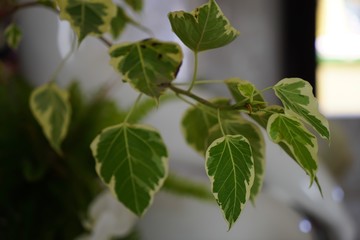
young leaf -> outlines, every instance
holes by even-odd
[[[190,13],[182,11],[169,12],[168,16],[172,29],[185,45],[195,52],[198,52],[221,47],[233,41],[239,34],[237,30],[231,26],[228,19],[224,15],[218,5],[214,0],[209,0],[209,2],[197,8]]]
[[[254,179],[254,163],[250,145],[246,138],[240,135],[226,135],[216,140],[211,144],[206,152],[206,170],[211,182],[213,194],[223,212],[225,218],[229,225],[229,229],[239,216],[246,202],[249,198]]]
[[[78,37],[79,43],[88,35],[100,36],[101,35],[109,30],[111,21],[116,15],[116,7],[112,0],[57,0],[60,11],[60,18],[69,21],[73,29],[76,33]]]
[[[169,83],[174,80],[181,65],[183,56],[180,46],[178,44],[170,42],[163,42],[153,39],[148,39],[138,42],[114,45],[110,48],[109,53],[111,57],[111,63],[114,68],[123,75],[123,79],[131,84],[137,90],[149,96],[157,98],[161,95],[165,88],[163,85]]]
[[[231,119],[222,119],[221,123],[223,130],[226,135],[241,135],[245,137],[250,143],[253,156],[254,163],[254,167],[255,175],[254,182],[251,188],[250,198],[253,203],[255,203],[255,199],[258,194],[261,190],[263,183],[264,179],[265,165],[265,144],[262,133],[259,128],[255,124],[251,122],[246,120],[238,115]],[[215,125],[215,126],[211,128],[208,139],[209,143],[222,136],[222,132],[219,125]]]
[[[282,102],[285,108],[285,112],[299,117],[303,120],[309,124],[319,133],[321,137],[328,139],[330,138],[329,124],[325,117],[319,112],[318,107],[317,101],[312,92],[312,87],[308,82],[303,80],[299,78],[285,78],[276,84],[274,87],[275,94],[277,95]]]
[[[11,24],[5,29],[4,35],[7,43],[9,47],[10,47],[13,49],[17,49],[21,41],[22,37],[22,33],[20,29],[15,23]]]
[[[138,12],[142,10],[143,8],[143,0],[125,0],[125,1],[133,10]]]
[[[33,91],[30,97],[30,107],[33,114],[36,119],[42,128],[45,135],[51,145],[57,153],[61,154],[61,144],[67,133],[70,121],[71,109],[69,101],[69,97],[67,91],[61,89],[53,83],[49,83],[39,87]]]
[[[265,101],[260,91],[251,83],[245,80],[241,80],[237,78],[230,78],[225,81],[229,90],[231,93],[237,104],[241,106],[246,104],[247,103],[254,107],[260,108],[264,108],[266,105]]]
[[[187,143],[199,153],[204,154],[208,146],[207,143],[207,137],[208,139],[210,129],[214,126],[218,124],[218,121],[216,113],[214,110],[200,104],[197,105],[188,109],[184,114],[181,122],[182,130],[184,136]],[[217,99],[211,102],[218,104],[224,105],[230,102],[226,99]]]
[[[311,178],[311,185],[316,178],[317,164],[317,155],[318,147],[316,137],[309,132],[303,125],[301,122],[294,117],[287,116],[284,114],[276,114],[271,115],[268,121],[267,130],[270,137],[275,143],[282,144],[284,149],[291,154],[294,159],[304,170]]]
[[[260,111],[250,114],[250,117],[253,119],[261,126],[265,129],[267,128],[267,124],[269,119],[272,114],[277,113],[284,113],[284,108],[280,106],[276,105],[273,105],[266,107],[261,111]]]
[[[105,129],[95,138],[91,144],[92,153],[96,161],[96,169],[98,174],[101,178],[109,187],[119,200],[129,209],[134,213],[139,216],[143,215],[152,202],[155,193],[159,190],[167,176],[168,168],[167,159],[168,157],[166,148],[159,133],[155,129],[142,125],[131,125],[124,123],[125,124],[116,125]]]

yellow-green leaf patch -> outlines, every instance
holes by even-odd
[[[45,135],[48,140],[53,148],[59,153],[61,153],[61,144],[66,135],[69,126],[71,113],[71,109],[69,101],[69,97],[67,91],[61,89],[53,83],[49,83],[35,89],[32,93],[30,97],[30,107],[33,114],[36,119],[42,128]]]
[[[168,84],[175,79],[182,62],[183,55],[180,47],[178,44],[170,42],[163,42],[153,39],[147,39],[137,42],[114,45],[110,48],[109,53],[111,57],[111,65],[119,72],[123,75],[123,80],[128,82],[137,90],[149,96],[157,98],[160,96]]]
[[[191,12],[177,11],[168,13],[168,16],[172,29],[185,45],[195,52],[198,52],[221,47],[230,43],[240,34],[235,28],[231,26],[228,19],[224,15],[218,5],[214,0],[210,0],[209,2],[197,8]]]
[[[117,198],[129,209],[134,213],[139,216],[143,215],[152,202],[155,193],[159,190],[167,176],[168,170],[168,163],[167,165],[168,156],[166,148],[160,135],[156,130],[148,126],[142,125],[132,125],[125,123],[104,129],[93,141],[91,145],[92,153],[96,161],[96,171],[101,178],[108,186]]]

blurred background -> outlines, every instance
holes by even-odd
[[[278,0],[219,0],[218,3],[234,27],[240,30],[240,35],[236,41],[226,47],[203,53],[199,57],[199,79],[223,79],[235,77],[251,81],[261,90],[286,77],[300,77],[310,82],[319,101],[319,106],[323,114],[329,119],[332,133],[330,147],[327,142],[321,142],[319,155],[321,159],[319,178],[324,190],[325,199],[318,198],[318,194],[307,188],[307,179],[290,160],[287,166],[281,159],[290,159],[269,142],[267,153],[269,157],[264,190],[257,207],[262,213],[251,208],[232,231],[218,236],[213,232],[206,237],[197,234],[191,226],[202,219],[219,218],[222,222],[221,215],[213,207],[198,202],[166,195],[160,195],[154,206],[139,224],[146,239],[169,239],[155,230],[167,223],[168,233],[174,239],[238,239],[235,234],[242,234],[247,228],[249,239],[312,239],[325,240],[360,239],[357,229],[360,224],[360,41],[360,0],[306,0],[300,1]],[[44,8],[33,8],[17,13],[16,17],[23,30],[24,37],[19,50],[20,68],[31,84],[38,85],[47,82],[57,65],[70,49],[73,36],[68,26],[57,18],[56,14]],[[62,85],[67,86],[75,77],[80,83],[87,98],[106,81],[119,78],[107,64],[109,59],[105,47],[96,39],[88,38],[66,63],[58,78]],[[186,105],[169,105],[159,109],[160,117],[149,117],[146,121],[163,130],[165,140],[176,147],[170,147],[173,158],[180,161],[172,163],[171,167],[183,174],[198,178],[198,169],[203,166],[201,158],[185,148],[180,131],[174,133],[167,130],[176,128]],[[136,17],[154,32],[155,36],[163,40],[179,41],[171,31],[165,15],[170,11],[183,9],[189,11],[206,1],[144,0],[145,10]],[[129,89],[117,83],[107,94],[121,106],[130,104],[135,95],[128,95]],[[192,58],[188,50],[184,47],[186,58],[177,81],[187,81],[192,71]],[[120,41],[135,40],[149,37],[143,32],[128,26]],[[207,97],[227,95],[226,88],[212,85],[202,91]],[[8,56],[7,47],[1,42],[1,58]],[[174,231],[189,232],[189,236],[174,237]],[[197,227],[211,232],[207,223]],[[265,97],[271,102],[277,101],[273,94]],[[263,231],[250,227],[256,223],[262,226]],[[191,170],[186,165],[194,159],[200,164],[191,164]],[[280,235],[268,235],[277,231]],[[220,224],[223,231],[225,226]]]

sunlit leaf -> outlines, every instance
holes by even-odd
[[[69,97],[67,91],[61,89],[53,83],[49,83],[39,87],[34,90],[31,95],[30,100],[30,107],[33,114],[36,119],[42,128],[45,135],[48,140],[53,148],[60,154],[61,152],[61,144],[67,133],[70,121],[71,109],[69,101]]]
[[[223,213],[223,214],[229,225],[229,230],[233,224],[236,221],[250,196],[251,188],[253,184],[255,174],[254,171],[254,163],[250,145],[246,138],[240,135],[226,135],[214,141],[209,147],[206,153],[206,170],[212,185],[212,191]]]
[[[143,215],[152,202],[155,194],[161,187],[167,175],[168,169],[167,159],[168,157],[166,148],[159,133],[154,129],[150,127],[142,125],[130,125],[126,123],[104,129],[93,141],[91,145],[91,149],[96,162],[96,169],[98,174],[121,202],[134,213],[139,216]]]
[[[282,102],[285,108],[285,112],[299,117],[304,121],[311,125],[320,135],[322,137],[328,139],[330,138],[329,124],[325,117],[319,112],[318,105],[317,101],[313,94],[311,85],[306,81],[299,78],[285,78],[279,82],[273,87],[276,94]]]
[[[147,39],[139,42],[119,44],[111,47],[109,51],[111,58],[111,63],[114,68],[123,75],[123,80],[128,82],[137,90],[149,96],[157,98],[160,96],[166,87],[165,85],[175,79],[182,62],[183,55],[180,47],[178,44],[170,42],[163,42],[153,39]]]
[[[238,115],[230,119],[221,119],[221,122],[223,130],[226,135],[241,135],[245,137],[250,143],[253,156],[254,164],[255,175],[254,182],[251,188],[250,200],[254,203],[256,197],[259,193],[261,191],[264,179],[265,165],[265,144],[262,133],[259,128],[253,123]],[[207,142],[212,143],[216,139],[222,137],[222,132],[218,124],[211,128]]]
[[[110,25],[111,21],[116,15],[116,5],[110,0],[57,0],[58,5],[60,9],[60,18],[69,21],[73,29],[76,33],[78,37],[80,43],[86,36],[90,35],[99,36],[106,32],[110,29]]]
[[[215,110],[205,106],[198,104],[197,105],[188,109],[184,114],[181,122],[182,130],[184,136],[187,143],[199,153],[204,154],[208,146],[207,141],[209,134],[210,129],[218,123],[217,114]],[[211,101],[215,104],[225,105],[229,104],[229,100],[225,99],[218,99]]]
[[[4,35],[7,43],[9,47],[10,47],[13,49],[17,49],[21,41],[22,37],[22,33],[19,27],[15,24],[10,24],[5,30]]]
[[[185,45],[195,52],[198,52],[221,47],[230,43],[239,35],[238,31],[230,25],[229,20],[224,15],[218,5],[214,0],[210,0],[209,2],[197,8],[191,12],[177,11],[168,13],[168,16],[172,29]]]
[[[268,120],[267,131],[271,139],[276,143],[282,144],[290,153],[294,159],[304,170],[311,178],[311,185],[316,178],[317,164],[317,154],[318,148],[317,141],[316,137],[309,132],[303,125],[301,122],[294,117],[287,116],[284,114],[273,114]]]

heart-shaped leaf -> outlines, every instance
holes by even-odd
[[[92,154],[96,160],[96,169],[98,174],[104,182],[124,205],[134,213],[139,216],[143,215],[152,202],[155,193],[159,190],[167,176],[168,169],[167,158],[167,151],[160,135],[156,130],[150,127],[142,125],[130,125],[126,123],[104,129],[93,141],[91,145]]]
[[[42,128],[45,135],[51,145],[57,153],[61,154],[61,144],[67,133],[70,121],[71,109],[69,101],[69,97],[67,91],[61,89],[53,83],[49,83],[39,87],[35,89],[32,93],[30,97],[30,107],[33,114],[36,119]]]
[[[58,5],[60,9],[60,15],[61,19],[69,21],[73,29],[76,33],[79,39],[79,43],[88,35],[100,36],[101,35],[109,30],[111,21],[116,15],[116,5],[110,0],[57,0]]]
[[[212,192],[220,207],[226,220],[227,220],[230,229],[233,223],[236,221],[250,196],[251,187],[252,187],[255,175],[254,170],[254,163],[250,144],[246,138],[240,135],[226,135],[214,141],[209,147],[206,153],[206,170],[212,185]]]
[[[309,132],[303,125],[301,122],[294,117],[290,117],[283,114],[279,114],[275,113],[269,118],[267,127],[267,131],[271,139],[276,143],[281,144],[284,149],[291,154],[294,159],[304,170],[311,178],[311,185],[316,178],[317,164],[317,155],[318,147],[316,137]]]
[[[139,42],[119,44],[111,47],[109,51],[111,58],[111,63],[114,68],[123,75],[123,80],[128,82],[137,90],[149,96],[157,98],[162,94],[168,83],[175,79],[182,62],[183,55],[180,47],[178,44],[170,42],[163,42],[153,39],[147,39]]]
[[[223,130],[226,135],[241,135],[245,137],[249,142],[251,146],[253,157],[254,163],[254,167],[255,175],[254,182],[251,188],[250,198],[253,203],[255,203],[255,199],[261,190],[263,185],[265,168],[265,144],[262,133],[259,128],[253,123],[237,115],[235,118],[235,116],[230,119],[221,118],[221,125]],[[222,132],[220,128],[219,124],[218,124],[211,128],[208,139],[207,139],[209,143],[222,136]]]
[[[299,117],[303,120],[309,124],[319,133],[321,137],[328,139],[330,138],[329,124],[326,118],[319,112],[318,105],[317,101],[313,94],[312,90],[312,86],[306,81],[302,79],[298,78],[285,78],[279,82],[273,87],[276,94],[282,102],[285,108],[285,112]]]
[[[231,26],[228,19],[224,15],[218,5],[214,0],[210,0],[209,2],[197,8],[190,13],[182,11],[169,12],[168,16],[172,29],[185,45],[195,52],[198,52],[221,47],[233,41],[239,34],[237,30]]]

